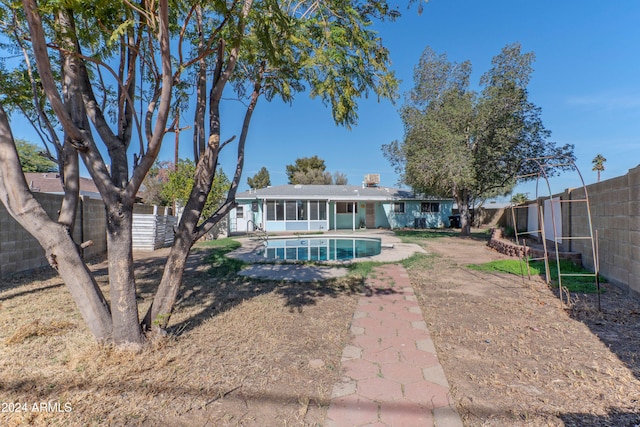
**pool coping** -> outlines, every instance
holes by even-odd
[[[382,249],[380,254],[373,256],[346,260],[314,262],[311,264],[307,261],[279,260],[277,261],[266,259],[257,252],[263,245],[263,241],[255,237],[246,237],[236,238],[243,246],[225,255],[231,258],[237,259],[252,265],[237,273],[244,276],[273,280],[310,281],[325,280],[346,275],[348,271],[345,267],[352,263],[371,261],[376,262],[398,262],[411,256],[416,253],[427,253],[422,247],[416,244],[404,243],[392,232],[387,230],[366,230],[350,231],[331,230],[330,232],[319,234],[302,234],[294,235],[288,234],[276,235],[272,238],[319,238],[331,236],[354,238],[381,238]]]

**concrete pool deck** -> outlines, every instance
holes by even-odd
[[[347,268],[340,267],[351,263],[367,261],[382,262],[397,262],[407,258],[416,253],[427,253],[423,248],[415,244],[403,243],[393,232],[386,230],[375,230],[339,231],[335,230],[322,235],[284,235],[272,236],[276,238],[294,237],[309,238],[318,238],[332,236],[355,238],[375,237],[381,239],[382,249],[380,254],[374,256],[354,259],[345,261],[324,261],[322,265],[313,265],[291,262],[275,262],[266,259],[257,251],[263,247],[263,241],[253,237],[248,237],[237,239],[242,243],[241,247],[227,254],[227,256],[250,264],[250,266],[242,270],[238,274],[253,278],[272,280],[283,280],[304,282],[325,280],[343,276],[348,273]]]

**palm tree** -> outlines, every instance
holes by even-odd
[[[607,159],[605,158],[600,154],[598,154],[592,161],[593,166],[592,170],[597,172],[597,182],[600,182],[600,173],[605,170],[604,163],[605,163]]]

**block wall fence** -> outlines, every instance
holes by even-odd
[[[610,282],[626,288],[636,296],[640,296],[640,164],[623,176],[610,179],[586,186],[589,202],[592,225],[595,239],[597,233],[597,241],[600,273]],[[574,200],[570,203],[562,202],[562,236],[589,236],[587,203],[577,201],[585,199],[584,188],[568,189],[552,196],[565,201]],[[595,263],[589,240],[565,239],[559,246],[562,251],[581,252],[583,265],[593,271]],[[527,209],[515,209],[517,229],[527,230]],[[506,224],[513,227],[511,209],[506,209],[504,219]]]
[[[2,204],[0,204],[0,277],[48,266],[44,251],[37,241],[12,218]],[[81,250],[85,260],[106,253],[106,217],[104,205],[102,201],[81,196],[78,206],[76,221],[72,234],[75,242],[79,244],[89,240],[93,240],[93,245]],[[62,195],[43,193],[34,193],[34,197],[39,201],[47,213],[52,219],[56,219],[62,202]]]
[[[4,206],[0,202],[0,277],[28,271],[48,266],[44,251],[36,240],[11,217]],[[94,243],[81,250],[82,255],[85,260],[105,255],[107,250],[106,231],[107,222],[104,201],[81,196],[76,214],[76,221],[72,235],[77,245],[90,240]],[[40,193],[34,193],[34,195],[52,219],[57,219],[63,196],[58,194]],[[157,208],[147,205],[134,205],[134,213],[152,216]],[[164,245],[171,244],[173,239],[169,239],[165,236],[163,240]]]

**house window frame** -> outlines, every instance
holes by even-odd
[[[439,202],[421,202],[421,213],[440,213],[440,209],[441,207]]]
[[[327,221],[327,215],[326,202],[319,200],[307,200],[308,206],[308,215],[310,221]]]
[[[267,221],[285,221],[285,204],[283,200],[267,200],[266,205],[267,203]]]
[[[404,214],[405,212],[405,202],[393,202],[393,212],[397,214]]]
[[[336,204],[336,213],[339,214],[357,214],[358,212],[358,203],[345,201],[337,201]]]
[[[236,218],[239,219],[244,219],[244,206],[237,206],[236,209]]]

